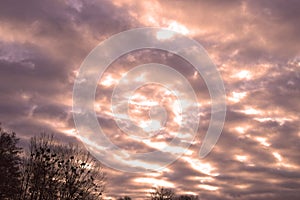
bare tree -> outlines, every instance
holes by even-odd
[[[131,197],[127,196],[122,197],[118,198],[118,200],[131,200]]]
[[[88,200],[101,199],[104,187],[105,176],[102,169],[97,161],[93,159],[89,153],[81,149],[77,146],[68,145],[64,146],[53,139],[53,137],[45,134],[40,137],[35,137],[31,139],[30,150],[30,157],[24,161],[25,163],[23,171],[22,187],[20,199],[43,200],[52,200],[56,199],[63,200],[79,200],[83,199]]]
[[[198,196],[192,195],[178,195],[180,196],[176,196],[175,199],[176,200],[198,200],[199,199]]]
[[[63,152],[64,157],[63,162],[59,162],[59,166],[62,170],[62,182],[64,183],[60,192],[60,197],[63,199],[86,199],[84,200],[101,199],[104,188],[105,176],[103,172],[99,162],[92,158],[92,157],[89,153],[84,151],[76,146],[70,146],[67,148],[61,146],[59,152]]]
[[[152,192],[150,193],[151,197],[151,200],[172,200],[175,196],[175,192],[171,189],[170,188],[158,187],[159,188],[154,188],[154,192]]]

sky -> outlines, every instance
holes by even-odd
[[[223,130],[218,142],[207,157],[199,158],[198,153],[211,117],[211,101],[207,87],[203,79],[188,62],[177,55],[160,50],[139,50],[120,57],[111,64],[98,82],[94,106],[98,121],[108,138],[119,147],[133,153],[144,153],[153,151],[167,145],[179,128],[181,113],[177,103],[176,96],[165,87],[157,84],[148,84],[136,90],[129,103],[128,115],[138,127],[145,128],[149,122],[148,111],[154,106],[163,107],[168,116],[164,124],[161,115],[153,114],[157,126],[162,125],[161,131],[153,133],[150,138],[138,140],[125,133],[116,125],[116,116],[112,115],[111,100],[113,91],[125,73],[139,65],[154,62],[167,65],[175,69],[186,78],[194,89],[200,108],[200,119],[197,133],[188,150],[175,161],[160,171],[137,173],[124,172],[104,166],[107,176],[107,186],[106,197],[111,198],[127,195],[137,199],[143,199],[154,185],[172,188],[179,194],[190,194],[197,195],[204,200],[229,200],[233,199],[248,200],[261,199],[280,200],[284,199],[295,200],[300,198],[300,131],[299,127],[300,67],[300,1],[294,0],[281,1],[277,0],[230,1],[214,0],[208,1],[184,0],[142,0],[82,0],[31,0],[25,1],[1,0],[0,7],[0,120],[4,128],[15,131],[24,143],[31,137],[42,132],[54,133],[55,137],[67,143],[85,140],[84,135],[78,133],[74,124],[72,108],[72,96],[74,83],[82,63],[88,54],[99,44],[115,34],[135,28],[150,27],[160,27],[170,29],[193,39],[202,45],[222,76],[226,93],[227,112]],[[165,153],[149,160],[154,166],[158,160],[164,159]],[[107,159],[117,163],[121,157],[113,156]],[[140,79],[149,80],[146,74],[140,74]],[[176,148],[166,153],[176,155]],[[139,81],[130,79],[130,83],[134,84]],[[117,116],[119,121],[123,117]]]

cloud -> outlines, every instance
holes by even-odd
[[[198,158],[198,152],[210,118],[210,97],[204,81],[189,63],[175,55],[158,50],[147,50],[137,51],[121,57],[112,64],[99,82],[97,91],[95,108],[99,122],[112,142],[130,152],[147,152],[157,150],[155,145],[167,143],[173,134],[169,132],[146,142],[137,141],[131,138],[117,127],[110,108],[110,99],[113,88],[127,71],[140,64],[155,62],[171,66],[186,77],[194,88],[201,107],[201,119],[197,136],[188,152],[161,172],[151,172],[142,174],[126,173],[107,168],[108,176],[108,187],[107,196],[117,196],[128,195],[142,199],[154,184],[166,184],[176,189],[178,193],[187,192],[197,194],[204,199],[240,199],[244,200],[259,199],[299,199],[299,170],[300,166],[299,151],[299,112],[300,56],[299,41],[300,29],[298,25],[299,17],[299,1],[294,0],[282,1],[273,0],[251,1],[137,1],[130,0],[100,1],[57,1],[19,1],[1,1],[0,10],[0,47],[0,119],[4,126],[13,130],[25,141],[30,137],[43,131],[55,134],[64,141],[76,141],[74,124],[72,116],[72,94],[73,84],[80,65],[89,52],[100,42],[112,35],[134,27],[153,26],[167,27],[185,34],[200,42],[214,61],[223,78],[226,87],[228,110],[224,129],[219,141],[209,156],[202,160]],[[163,98],[155,86],[138,90],[139,97],[150,95],[153,100]],[[169,114],[170,130],[177,129],[173,120],[176,114]],[[162,155],[148,160],[153,164],[165,159]],[[148,117],[132,113],[133,117],[139,117],[140,122]],[[131,106],[137,111],[147,111],[138,108],[138,103]],[[108,158],[117,163],[119,159]]]

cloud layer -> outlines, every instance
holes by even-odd
[[[114,87],[127,71],[140,64],[155,62],[169,65],[185,76],[194,88],[201,107],[198,135],[186,154],[160,172],[155,171],[141,174],[126,173],[107,168],[108,174],[107,196],[115,197],[126,195],[142,199],[153,185],[161,185],[174,188],[179,193],[197,194],[201,199],[239,199],[243,200],[262,199],[300,199],[300,173],[299,145],[300,137],[299,123],[300,71],[300,29],[298,25],[300,17],[300,2],[296,0],[228,1],[215,0],[211,1],[135,1],[131,0],[99,1],[56,0],[52,1],[40,1],[36,0],[24,1],[7,0],[0,3],[0,120],[6,128],[16,131],[21,138],[25,140],[41,131],[52,132],[67,142],[76,140],[76,132],[72,116],[72,93],[74,81],[81,63],[91,50],[100,42],[115,34],[132,28],[148,26],[158,26],[165,27],[189,36],[202,44],[222,75],[226,89],[228,110],[223,132],[218,143],[208,157],[202,160],[198,158],[199,147],[207,129],[211,114],[209,93],[203,80],[189,63],[175,55],[157,50],[146,50],[134,52],[119,58],[109,68],[100,81],[97,89],[95,107],[99,122],[111,141],[130,152],[150,152],[169,142],[176,127],[176,105],[169,106],[177,99],[168,93],[165,88],[155,85],[149,85],[136,91],[136,95],[131,104],[131,118],[141,123],[148,120],[147,110],[151,107],[141,106],[144,98],[152,102],[163,102],[169,117],[164,131],[148,140],[138,141],[129,137],[117,127],[110,109],[110,98]],[[151,159],[154,165],[163,156]]]

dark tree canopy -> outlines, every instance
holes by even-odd
[[[20,186],[20,162],[21,160],[19,155],[21,152],[21,148],[17,147],[18,140],[19,140],[13,132],[11,133],[7,132],[0,127],[0,199],[15,199],[16,194],[19,192]]]

